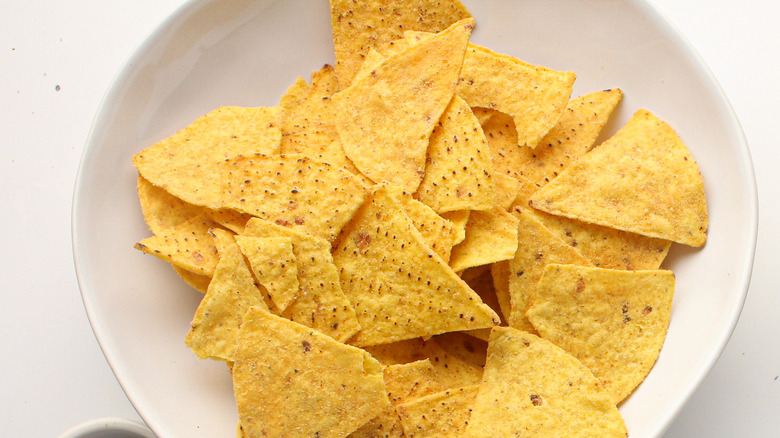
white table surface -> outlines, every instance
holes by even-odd
[[[29,436],[54,437],[75,424],[97,417],[116,416],[140,421],[109,368],[92,333],[78,292],[71,251],[70,216],[73,186],[81,154],[95,111],[111,80],[138,44],[184,0],[1,0],[0,5],[0,201],[0,237],[6,243],[0,259],[0,436],[16,437]],[[664,437],[780,437],[780,303],[779,235],[771,225],[780,223],[778,137],[780,50],[780,5],[769,0],[715,2],[703,0],[651,0],[692,43],[719,80],[740,119],[749,142],[757,174],[761,209],[759,238],[751,287],[740,321],[721,358]]]

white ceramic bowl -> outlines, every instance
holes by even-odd
[[[58,438],[157,438],[149,428],[135,421],[121,418],[107,417],[90,420],[75,426],[62,433]]]
[[[145,421],[161,437],[207,437],[232,435],[237,421],[229,374],[223,364],[198,359],[182,344],[201,294],[186,287],[168,266],[133,249],[133,244],[148,235],[135,194],[136,172],[131,164],[131,155],[180,129],[199,116],[220,105],[272,106],[294,80],[333,60],[327,0],[305,0],[205,0],[188,2],[149,37],[121,71],[100,107],[83,156],[74,199],[73,222],[74,257],[84,303],[100,345],[124,390]],[[749,282],[757,229],[757,195],[750,156],[741,128],[719,86],[688,43],[650,6],[641,0],[463,0],[478,21],[472,41],[535,63],[578,73],[574,95],[619,86],[626,95],[607,131],[614,132],[637,108],[647,108],[674,126],[697,160],[705,181],[711,224],[708,244],[700,250],[675,246],[665,266],[677,274],[677,289],[667,341],[651,374],[620,408],[633,438],[660,436],[718,358],[739,316]]]

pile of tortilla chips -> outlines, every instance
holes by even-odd
[[[670,126],[647,110],[638,110],[621,129],[599,145],[597,140],[623,94],[618,88],[571,98],[575,74],[532,64],[469,42],[476,21],[457,0],[330,1],[336,61],[293,83],[274,108],[220,107],[134,156],[143,215],[153,234],[135,247],[170,263],[185,282],[204,294],[184,343],[199,357],[226,362],[232,375],[241,437],[392,437],[627,436],[627,431],[617,407],[643,380],[657,360],[669,325],[675,280],[672,271],[660,269],[672,243],[701,247],[705,243],[708,223],[702,178],[692,156]]]

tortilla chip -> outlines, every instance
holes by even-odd
[[[361,173],[375,182],[388,181],[410,192],[416,191],[424,173],[426,153],[431,132],[452,98],[468,40],[473,24],[472,18],[457,23],[433,37],[399,54],[388,59],[368,75],[333,96],[336,126],[345,152]]]
[[[348,86],[361,65],[369,49],[390,41],[402,38],[404,30],[416,30],[430,32],[439,32],[446,29],[455,22],[472,16],[467,9],[457,0],[443,2],[435,0],[381,0],[376,0],[356,2],[348,0],[331,0],[331,18],[339,84],[343,87]]]
[[[280,153],[285,154],[300,154],[331,163],[328,159],[321,157],[322,151],[328,147],[332,142],[338,140],[338,134],[333,123],[333,118],[330,99],[338,90],[334,67],[326,64],[319,70],[312,73],[310,86],[307,95],[296,106],[289,109],[281,123],[282,135]]]
[[[223,161],[221,170],[223,181],[222,206],[264,219],[332,241],[362,203],[365,195],[363,187],[350,173],[325,163],[297,155],[240,157]]]
[[[494,183],[490,152],[482,129],[470,108],[463,99],[455,95],[431,134],[424,176],[416,193],[415,197],[438,213],[460,210],[490,210],[495,204],[496,188]]]
[[[267,309],[261,292],[255,284],[254,279],[236,243],[228,247],[222,255],[216,268],[214,276],[191,322],[191,328],[184,342],[199,358],[232,361],[235,357],[236,339],[246,311],[253,306]]]
[[[517,178],[525,164],[523,161],[523,153],[524,147],[518,145],[518,136],[516,127],[512,117],[508,115],[495,110],[479,108],[473,108],[474,114],[481,114],[480,118],[484,120],[481,124],[489,146],[494,172],[496,174],[502,174]]]
[[[249,221],[244,235],[264,238],[275,237],[291,237],[293,253],[297,262],[299,290],[297,299],[290,304],[281,315],[286,318],[318,330],[344,343],[360,330],[354,308],[341,289],[338,272],[330,252],[331,246],[326,240],[305,234],[298,231],[255,218]]]
[[[509,291],[509,277],[511,272],[509,268],[509,260],[498,262],[490,265],[490,269],[497,300],[499,304],[503,321],[508,321],[508,319],[511,314],[511,299]]]
[[[645,110],[639,110],[617,134],[573,163],[554,180],[532,196],[530,202],[533,207],[552,214],[564,216],[621,230],[698,247],[704,244],[707,236],[708,220],[703,181],[697,165],[685,146],[670,126]]]
[[[137,182],[137,189],[143,216],[146,223],[150,230],[154,234],[160,234],[167,230],[174,228],[187,221],[206,212],[204,208],[190,204],[170,194],[164,190],[152,184],[139,174]]]
[[[541,336],[549,340],[575,356],[592,371],[609,394],[612,403],[617,404],[630,394],[645,377],[654,364],[664,342],[669,322],[675,281],[673,272],[663,270],[627,271],[554,264],[546,267],[537,287],[537,297],[526,315]]]
[[[302,77],[298,77],[292,86],[290,86],[280,100],[279,105],[282,109],[282,119],[284,119],[290,111],[303,102],[309,94],[310,90],[310,87]]]
[[[497,314],[501,315],[501,310],[496,293],[491,270],[491,265],[482,265],[482,266],[466,269],[461,277],[481,298],[483,302],[492,308]],[[488,340],[485,337],[481,339]]]
[[[459,271],[471,267],[483,265],[505,260],[511,259],[517,248],[517,219],[505,210],[495,208],[489,211],[471,211],[466,230],[466,236],[465,240],[453,248],[450,260],[450,265],[454,271]]]
[[[234,210],[224,209],[215,210],[211,209],[206,209],[211,218],[225,228],[237,234],[240,234],[244,231],[246,224],[253,216],[248,214],[238,212]]]
[[[386,186],[389,193],[397,199],[403,207],[404,211],[422,236],[424,242],[446,262],[449,261],[451,250],[459,236],[458,231],[453,223],[443,218],[434,211],[428,206],[412,198],[412,195],[395,186]]]
[[[333,253],[334,262],[339,268],[343,290],[353,304],[362,330],[350,343],[361,346],[375,345],[451,331],[489,327],[498,322],[497,315],[429,248],[400,205],[390,194],[385,186],[381,185],[374,188],[373,192],[341,235]]]
[[[487,342],[472,337],[467,334],[469,332],[450,332],[434,336],[432,339],[445,351],[450,355],[461,359],[466,362],[481,368],[485,365],[487,346]]]
[[[426,395],[445,390],[439,381],[435,370],[428,359],[425,359],[405,364],[391,365],[384,368],[384,379],[391,404],[385,411],[364,425],[355,432],[349,435],[350,438],[374,438],[378,437],[389,438],[402,437],[404,434],[396,408],[397,404],[410,401]]]
[[[428,358],[426,347],[426,342],[421,338],[414,338],[395,342],[362,347],[385,366],[409,363],[421,360]]]
[[[383,411],[389,404],[380,364],[363,350],[336,342],[331,338],[307,327],[274,315],[255,306],[247,312],[239,334],[236,358],[232,373],[237,406],[241,425],[248,436],[322,437],[344,437]]]
[[[171,136],[136,154],[133,158],[133,163],[143,177],[156,186],[191,204],[216,208],[220,207],[218,200],[222,193],[219,168],[221,161],[240,155],[269,154],[278,154],[281,137],[281,131],[279,127],[282,109],[278,107],[245,108],[239,107],[220,107],[199,118],[182,130]]]
[[[452,245],[456,245],[462,242],[466,236],[466,228],[470,214],[470,210],[461,210],[459,211],[454,211],[443,213],[442,212],[441,217],[449,221],[453,224],[455,235],[455,239]]]
[[[160,234],[142,240],[135,244],[135,248],[194,273],[209,276],[213,276],[219,257],[209,229],[220,226],[206,215],[202,214]]]
[[[487,48],[473,44],[469,44],[463,65],[457,91],[472,107],[483,107],[498,110],[512,117],[518,134],[518,145],[534,148],[558,121],[568,102],[576,76],[572,71],[558,71],[545,67],[532,65],[513,57],[497,53]]]
[[[465,436],[471,438],[485,438],[527,436],[550,437],[616,437],[624,438],[628,435],[621,415],[593,374],[579,361],[552,343],[531,334],[510,327],[496,327],[491,334],[484,378],[473,406],[471,417]]]
[[[458,388],[450,389],[413,400],[399,405],[398,411],[406,437],[413,438],[446,438],[463,435],[469,423],[473,404],[477,396],[479,385],[471,385]]]
[[[297,260],[293,252],[292,238],[288,236],[259,238],[261,237],[236,236],[236,241],[242,252],[249,262],[253,273],[258,282],[267,290],[277,309],[282,312],[297,298],[299,291]]]
[[[437,373],[438,379],[445,388],[455,388],[479,383],[483,374],[483,365],[476,358],[482,350],[479,344],[480,340],[469,338],[470,345],[474,348],[474,353],[466,354],[456,345],[452,345],[452,339],[436,336],[425,342],[425,354],[430,360]]]
[[[667,255],[671,244],[668,240],[659,239],[588,223],[578,220],[549,214],[529,207],[528,203],[537,186],[526,183],[518,194],[513,205],[510,210],[513,214],[519,214],[519,210],[528,215],[532,216],[544,225],[549,231],[574,248],[595,266],[612,269],[639,270],[649,270],[658,269]]]
[[[509,210],[521,190],[521,182],[516,178],[514,178],[506,174],[496,173],[493,177],[496,187],[495,207],[505,210]]]
[[[525,210],[517,210],[515,214],[519,221],[517,250],[513,258],[508,262],[508,288],[510,299],[510,312],[507,320],[509,326],[529,332],[535,332],[534,327],[525,316],[526,312],[533,302],[536,296],[537,283],[541,277],[546,265],[552,263],[591,266],[590,262],[573,247],[569,245],[553,234],[532,215],[528,214]]]
[[[171,265],[175,271],[188,285],[202,293],[206,293],[209,285],[211,281],[212,277],[210,276],[198,274],[188,271],[176,265]]]
[[[592,149],[602,129],[609,119],[612,112],[622,98],[622,92],[619,88],[591,93],[574,99],[569,102],[559,121],[539,143],[538,147],[532,150],[521,149],[520,153],[523,163],[519,173],[541,187],[557,176],[572,162],[576,160]]]

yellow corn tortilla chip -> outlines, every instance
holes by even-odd
[[[500,209],[509,210],[517,197],[521,189],[521,182],[517,179],[505,174],[497,173],[493,177],[496,187],[495,207]]]
[[[495,208],[489,211],[472,211],[469,217],[464,241],[453,247],[449,263],[453,270],[458,271],[471,267],[494,263],[499,261],[511,259],[517,248],[517,219],[505,210]]]
[[[339,269],[343,291],[354,305],[361,331],[350,343],[360,346],[375,345],[451,331],[489,327],[498,322],[498,317],[424,242],[422,236],[384,185],[378,185],[350,223],[345,228],[333,250],[333,259]]]
[[[494,172],[497,174],[502,174],[517,178],[524,166],[523,157],[523,150],[528,148],[518,145],[518,136],[516,127],[512,117],[508,115],[495,110],[480,108],[473,108],[474,114],[480,114],[479,118],[483,120],[481,124],[489,146]]]
[[[238,246],[234,243],[226,248],[217,265],[212,281],[191,322],[191,328],[185,339],[185,343],[199,358],[232,361],[235,357],[236,340],[244,315],[249,308],[255,306],[267,309],[261,292],[255,284],[253,277]]]
[[[287,236],[259,238],[261,237],[235,236],[236,241],[242,252],[249,262],[253,273],[258,282],[267,290],[277,309],[282,312],[297,298],[299,291],[297,260],[293,252],[292,238]]]
[[[171,229],[166,230],[159,234],[142,240],[135,244],[135,248],[194,273],[209,276],[213,276],[219,256],[209,229],[220,226],[203,213]]]
[[[569,245],[552,233],[524,209],[516,211],[515,215],[519,219],[517,251],[508,263],[508,290],[510,298],[510,311],[507,321],[509,326],[529,332],[535,332],[534,327],[525,316],[526,312],[535,300],[537,284],[546,266],[551,263],[591,266],[590,262],[573,247]]]
[[[563,112],[569,100],[576,75],[569,71],[558,71],[545,67],[533,65],[510,56],[497,53],[487,48],[473,44],[469,44],[463,65],[457,91],[471,106],[488,108],[500,111],[512,117],[518,134],[518,145],[534,148],[537,144],[555,125]]]
[[[522,184],[514,203],[510,210],[514,214],[518,214],[521,208],[524,214],[532,216],[539,221],[551,232],[575,249],[593,263],[594,266],[612,269],[641,270],[647,270],[658,269],[667,255],[671,244],[668,240],[659,239],[619,230],[546,213],[529,207],[528,202],[538,186],[527,182]]]
[[[455,231],[456,236],[453,245],[456,245],[462,242],[466,236],[466,228],[470,214],[470,210],[462,210],[458,211],[454,211],[443,213],[440,216],[452,223]]]
[[[491,265],[482,265],[482,266],[466,269],[461,277],[481,298],[483,302],[492,308],[497,314],[501,315],[501,308],[496,293],[491,270]],[[487,341],[487,336],[481,336],[480,338]],[[488,334],[490,329],[485,329]]]
[[[311,84],[305,98],[299,101],[297,105],[289,109],[283,118],[281,123],[282,135],[280,153],[285,154],[300,154],[311,157],[317,158],[328,145],[339,138],[332,120],[331,98],[338,90],[334,67],[327,64],[311,74]],[[329,162],[326,158],[320,161]]]
[[[443,2],[435,0],[372,0],[356,2],[348,0],[330,0],[331,18],[339,84],[344,88],[351,83],[369,49],[403,37],[404,30],[414,30],[430,32],[438,32],[444,30],[454,23],[471,16],[467,9],[457,0]]]
[[[253,216],[248,214],[242,213],[234,210],[224,209],[212,210],[214,209],[207,209],[209,216],[215,221],[227,229],[237,234],[241,234],[245,228],[246,224]]]
[[[336,167],[298,155],[240,157],[224,160],[220,170],[223,177],[222,206],[264,219],[332,241],[362,203],[365,195],[363,187],[352,174]]]
[[[203,275],[194,273],[173,264],[172,266],[174,270],[188,285],[202,293],[206,293],[212,278],[211,276]]]
[[[255,306],[247,312],[239,333],[236,357],[232,372],[236,400],[241,426],[248,436],[276,436],[310,438],[344,437],[383,411],[389,404],[380,364],[365,351],[338,342],[327,336],[305,326],[274,315]]]
[[[297,264],[299,289],[298,296],[284,311],[281,315],[296,322],[316,329],[344,343],[361,329],[352,304],[342,290],[338,271],[333,262],[330,244],[324,239],[309,235],[256,218],[248,222],[245,232],[245,236],[264,237],[289,237],[292,241],[292,248]]]
[[[455,388],[479,383],[483,374],[483,364],[477,358],[481,350],[478,343],[482,341],[475,339],[469,339],[470,344],[475,351],[471,354],[465,354],[463,350],[459,350],[457,346],[453,347],[451,339],[443,338],[436,336],[425,342],[425,354],[430,360],[437,373],[440,382],[446,388]],[[447,345],[446,349],[443,345]]]
[[[463,387],[450,389],[413,400],[399,405],[398,410],[406,437],[413,438],[446,438],[463,435],[469,423],[472,409],[480,385],[471,385]]]
[[[470,33],[473,26],[473,18],[458,22],[427,40],[386,60],[368,75],[333,96],[334,111],[336,126],[345,153],[363,175],[377,183],[385,181],[395,184],[410,192],[415,192],[421,181],[425,167],[425,159],[431,132],[452,98]]]
[[[310,90],[310,86],[302,77],[298,77],[295,82],[291,85],[280,99],[279,105],[282,109],[282,119],[287,116],[290,110],[301,104],[309,94]]]
[[[588,367],[601,382],[614,404],[619,403],[639,385],[653,366],[664,342],[670,318],[675,281],[673,272],[664,270],[627,271],[569,265],[552,265],[547,266],[537,286],[537,297],[526,315],[540,335],[572,354]]]
[[[489,265],[494,288],[501,312],[503,322],[507,322],[511,313],[511,300],[509,290],[509,277],[510,273],[509,264],[509,260],[506,260]]]
[[[444,388],[438,379],[436,371],[428,359],[408,363],[386,366],[383,374],[391,406],[382,413],[364,425],[356,431],[349,435],[350,438],[393,438],[405,436],[395,406],[400,403],[406,402],[430,394],[442,391]]]
[[[552,182],[546,185],[532,196],[530,202],[533,207],[549,213],[652,237],[668,240],[696,247],[702,246],[706,241],[708,220],[703,181],[697,165],[685,146],[670,126],[646,110],[639,110],[617,134],[570,165]]]
[[[430,394],[442,391],[444,387],[439,380],[438,373],[428,358],[414,362],[387,366],[384,370],[384,378],[391,403],[396,404],[403,403]]]
[[[559,174],[571,163],[593,148],[598,137],[614,109],[622,98],[622,91],[618,89],[611,89],[592,93],[572,99],[568,104],[557,124],[546,135],[533,150],[521,149],[520,153],[523,164],[519,170],[521,175],[540,186],[544,185]]]
[[[475,400],[468,428],[464,436],[471,438],[489,438],[523,436],[546,437],[616,437],[625,438],[628,434],[623,420],[618,410],[592,373],[579,361],[555,345],[534,335],[509,327],[495,327],[491,334],[484,377]]]
[[[428,358],[426,342],[421,338],[414,338],[383,344],[361,347],[367,351],[381,363],[385,366],[410,363]]]
[[[432,338],[440,347],[450,355],[461,359],[471,364],[481,368],[485,365],[487,346],[487,341],[476,339],[468,335],[468,332],[450,332],[438,335]]]
[[[430,137],[424,176],[414,197],[439,213],[460,210],[489,210],[495,205],[496,185],[494,181],[490,152],[482,129],[470,108],[463,99],[456,95],[452,99]]]
[[[159,234],[165,231],[173,228],[191,219],[204,213],[206,209],[188,203],[170,194],[161,188],[153,185],[139,174],[137,182],[137,189],[143,216],[146,223],[150,230],[154,234]]]
[[[267,154],[278,154],[281,139],[280,120],[282,111],[280,107],[243,108],[234,106],[218,108],[199,118],[177,133],[136,154],[133,158],[133,163],[143,177],[156,186],[189,203],[196,205],[217,208],[221,190],[219,166],[224,159],[242,155]]]
[[[414,199],[411,194],[402,190],[397,187],[388,185],[386,190],[399,201],[410,220],[423,237],[424,242],[446,262],[449,261],[451,250],[459,236],[458,231],[453,223],[443,218],[428,206]]]

